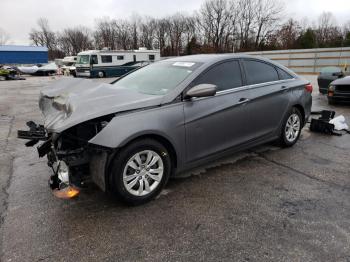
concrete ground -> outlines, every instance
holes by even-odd
[[[57,199],[51,194],[47,181],[50,171],[44,159],[39,159],[35,149],[24,147],[24,141],[16,139],[16,130],[25,128],[26,120],[41,120],[37,104],[39,90],[46,84],[54,80],[50,77],[29,77],[24,81],[0,81],[0,210],[1,214],[0,235],[0,261],[350,261],[350,136],[335,137],[311,133],[305,127],[300,141],[292,148],[282,149],[267,145],[241,153],[196,171],[183,178],[171,180],[158,199],[140,207],[127,207],[93,187],[85,191],[77,198],[69,201]],[[325,97],[314,92],[314,110],[329,108]],[[350,123],[350,106],[332,106],[339,114],[343,114]],[[316,90],[315,76],[306,76],[313,82]]]

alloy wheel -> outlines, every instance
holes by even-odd
[[[285,129],[285,136],[288,142],[292,143],[297,139],[300,132],[301,123],[300,118],[298,115],[299,114],[292,113],[294,114],[291,114],[287,121]]]
[[[144,150],[133,155],[127,162],[124,168],[123,175],[123,181],[125,189],[131,194],[135,196],[144,196],[149,194],[155,190],[158,186],[162,179],[164,171],[164,166],[163,161],[161,157],[157,152],[150,150]]]

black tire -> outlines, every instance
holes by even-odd
[[[328,104],[331,105],[335,105],[336,104],[334,99],[328,97]]]
[[[159,194],[166,184],[172,171],[171,158],[165,146],[159,142],[153,139],[140,139],[133,142],[120,150],[112,161],[109,176],[109,187],[114,194],[125,203],[132,206],[143,204],[152,200]],[[156,187],[151,192],[146,195],[140,196],[136,196],[130,193],[127,189],[124,184],[123,177],[124,170],[129,160],[136,154],[146,150],[150,150],[156,152],[161,158],[163,165],[163,174],[161,179]],[[134,186],[139,186],[138,182]]]
[[[99,78],[104,78],[105,77],[105,73],[103,71],[99,71],[97,74]]]
[[[300,110],[295,107],[293,107],[285,117],[283,121],[282,127],[280,133],[280,137],[278,141],[280,146],[283,147],[290,147],[294,145],[298,140],[300,136],[302,128],[303,128],[303,118],[301,114]],[[297,115],[299,117],[300,123],[300,127],[297,135],[293,141],[290,141],[287,137],[286,129],[287,123],[290,118],[293,114]]]

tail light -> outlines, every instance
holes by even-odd
[[[310,93],[314,92],[313,91],[313,87],[310,83],[305,86],[305,90]]]

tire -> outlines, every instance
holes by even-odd
[[[336,104],[334,99],[328,98],[328,104],[331,105],[335,105]]]
[[[300,112],[297,108],[293,107],[290,111],[286,116],[283,121],[282,129],[281,129],[279,141],[280,146],[285,147],[290,147],[294,145],[298,140],[303,126],[303,120],[302,116]]]
[[[109,184],[110,188],[115,195],[125,203],[129,205],[139,205],[148,202],[153,199],[159,194],[166,184],[172,171],[171,158],[166,147],[157,141],[152,139],[142,139],[131,143],[121,150],[112,161],[109,176]]]
[[[103,71],[99,71],[98,74],[97,74],[99,78],[104,78],[105,77],[105,73]]]

